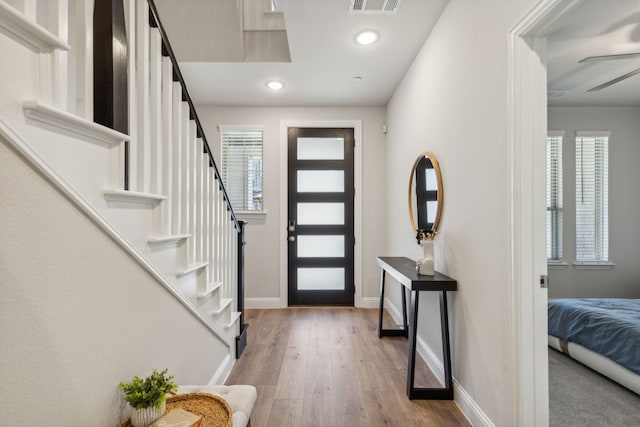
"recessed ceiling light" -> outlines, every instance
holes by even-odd
[[[355,40],[358,44],[364,45],[368,45],[372,44],[378,40],[378,33],[374,31],[370,30],[366,30],[361,32],[356,35]]]
[[[266,84],[267,87],[273,90],[279,90],[283,88],[284,87],[284,83],[277,81],[273,80],[275,81],[268,81]]]

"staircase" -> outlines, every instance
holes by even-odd
[[[212,383],[223,381],[246,344],[246,327],[243,323],[243,223],[236,219],[201,124],[152,1],[132,0],[123,3],[100,0],[4,1],[0,0],[0,50],[3,57],[0,115],[0,140],[56,188],[59,193],[105,233],[163,289],[173,295],[182,308],[166,314],[167,321],[185,316],[194,316],[210,333],[206,343],[193,343],[196,352],[199,345],[216,348],[225,356],[208,379]],[[96,95],[95,104],[112,101],[116,107],[127,104],[128,133],[94,121],[94,40],[93,10],[100,2],[122,8],[128,35],[126,40],[130,61],[125,64],[128,80],[126,96],[108,100]],[[108,84],[97,80],[95,85]]]

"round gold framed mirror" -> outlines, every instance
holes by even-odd
[[[444,194],[441,171],[439,164],[435,156],[429,152],[423,152],[418,156],[413,165],[410,176],[408,190],[408,207],[411,226],[415,234],[418,243],[425,239],[432,240],[435,236],[438,230],[442,215]]]

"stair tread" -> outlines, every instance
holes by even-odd
[[[222,285],[222,282],[211,282],[208,287],[205,291],[198,294],[198,298],[203,298],[213,293],[219,289]]]
[[[232,303],[233,299],[229,298],[222,298],[220,302],[220,307],[213,311],[212,313],[215,317],[216,316],[220,314]]]
[[[235,325],[235,324],[239,319],[242,313],[240,312],[232,312],[230,321],[225,325],[225,329],[228,329]]]
[[[148,243],[153,244],[169,243],[178,242],[182,240],[184,240],[191,237],[191,234],[177,234],[175,235],[168,235],[162,236],[152,237],[148,239]]]
[[[163,195],[150,193],[139,192],[124,190],[113,189],[104,191],[105,198],[110,201],[123,202],[130,202],[144,204],[149,204],[153,205],[167,199],[167,197]]]
[[[29,19],[17,10],[1,1],[0,4],[0,26],[4,27],[9,30],[18,41],[25,46],[38,53],[48,53],[56,49],[67,51],[71,50],[69,44],[37,23],[33,20]]]
[[[98,142],[107,147],[111,147],[124,141],[129,141],[130,137],[127,135],[91,121],[51,106],[35,101],[24,101],[23,106],[25,117],[36,122],[44,124],[54,128],[60,132],[70,133],[80,138]]]
[[[197,262],[199,263],[192,264],[190,265],[186,268],[177,272],[177,276],[183,276],[195,271],[199,270],[205,267],[210,263],[207,262]]]

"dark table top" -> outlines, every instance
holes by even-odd
[[[457,291],[457,280],[456,280],[436,271],[434,276],[421,275],[416,270],[415,265],[415,261],[405,257],[377,257],[377,264],[384,270],[406,287],[411,290],[424,291]]]

